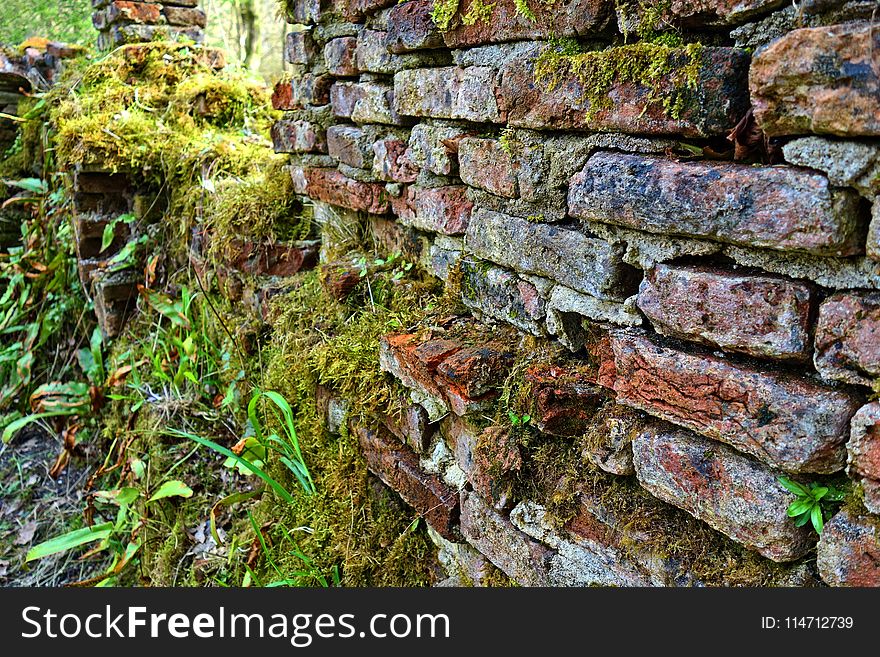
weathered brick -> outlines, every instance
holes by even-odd
[[[358,101],[362,99],[366,96],[366,92],[360,83],[352,82],[337,82],[331,87],[330,94],[330,101],[333,115],[338,118],[346,118],[350,119]]]
[[[467,397],[474,399],[499,390],[503,385],[514,358],[513,352],[505,345],[499,342],[490,342],[479,346],[464,347],[444,360],[437,368],[437,373],[448,385],[456,387]]]
[[[459,126],[443,125],[432,125],[421,123],[413,127],[410,136],[407,158],[413,166],[427,171],[438,176],[449,176],[455,174],[458,169],[458,159],[457,155],[460,141],[471,134]]]
[[[478,4],[479,0],[463,0],[459,5],[456,18],[451,29],[443,33],[443,38],[448,47],[464,47],[497,42],[542,39],[550,37],[569,37],[590,35],[604,28],[610,16],[611,3],[606,0],[563,0],[559,2],[547,3],[540,0],[526,0],[524,4],[534,14],[527,17],[515,0],[498,0],[490,4]],[[488,12],[475,21],[463,19],[480,7]]]
[[[275,85],[272,96],[272,104],[275,109],[282,110],[290,110],[301,109],[311,105],[327,105],[330,101],[330,91],[335,79],[328,75],[314,75],[308,72],[299,78],[291,80],[281,80]]]
[[[636,0],[625,0],[616,4],[620,29],[626,31],[637,31],[639,27],[655,29],[658,24],[665,26],[680,25],[701,27],[718,24],[736,24],[786,4],[786,0],[673,0],[667,3],[646,5]]]
[[[632,446],[633,440],[644,431],[651,420],[649,415],[609,401],[592,418],[584,433],[587,438],[584,449],[584,456],[600,469],[611,474],[622,476],[629,476],[635,473]]]
[[[107,26],[120,22],[126,22],[140,24],[156,24],[162,22],[162,5],[150,2],[138,2],[122,0],[114,0],[101,12],[96,12],[96,20],[93,21],[97,29],[103,29]],[[97,18],[98,13],[102,14],[101,18]]]
[[[638,306],[661,334],[699,342],[731,351],[762,357],[804,360],[810,355],[811,287],[773,276],[744,274],[705,266],[673,266],[660,264],[647,271],[639,290]]]
[[[392,415],[383,415],[382,421],[386,428],[400,440],[411,448],[417,453],[421,453],[428,448],[431,439],[437,428],[437,424],[430,423],[427,413],[423,407],[417,404],[404,403],[400,413]]]
[[[514,326],[539,337],[544,334],[543,320],[546,314],[546,302],[534,284],[521,278],[511,271],[482,262],[475,262],[464,258],[459,264],[461,281],[461,297],[463,304],[480,315],[507,322]]]
[[[332,6],[342,12],[343,16],[348,20],[360,22],[364,17],[377,11],[396,4],[397,0],[339,0]]]
[[[549,586],[548,572],[549,562],[553,555],[552,551],[529,537],[512,525],[510,521],[489,506],[475,493],[464,491],[461,495],[461,530],[466,539],[495,565],[513,579],[523,586]]]
[[[369,137],[361,128],[345,125],[335,125],[327,128],[327,140],[328,154],[343,163],[352,167],[364,169],[372,168],[372,150]]]
[[[403,115],[421,117],[459,119],[477,122],[503,122],[504,118],[499,110],[495,94],[496,72],[492,67],[447,67],[407,70],[396,73],[394,77],[394,98],[396,111]]]
[[[449,58],[442,53],[433,51],[399,54],[392,53],[387,49],[386,44],[388,33],[383,31],[364,29],[358,38],[358,43],[355,55],[357,68],[362,72],[390,75],[402,70],[436,65],[449,64]]]
[[[404,386],[411,390],[413,401],[425,407],[431,421],[437,420],[448,411],[445,393],[435,381],[437,367],[447,358],[462,348],[461,344],[455,341],[439,339],[424,341],[419,341],[413,334],[386,335],[380,339],[379,360],[380,368],[398,378]]]
[[[880,194],[873,203],[872,210],[872,218],[870,222],[868,233],[867,244],[866,248],[868,257],[876,261],[880,261]]]
[[[303,30],[291,32],[286,35],[285,48],[285,62],[292,64],[296,64],[309,65],[318,59],[323,53],[315,41],[310,30]]]
[[[400,115],[394,106],[394,89],[388,85],[372,82],[364,82],[358,84],[359,90],[353,93],[361,95],[356,101],[351,112],[351,120],[357,123],[374,123],[399,126],[408,125],[412,121]]]
[[[636,474],[643,487],[660,499],[679,507],[737,541],[778,562],[790,561],[805,555],[812,547],[812,529],[806,526],[798,529],[786,513],[787,508],[796,498],[777,481],[777,473],[759,462],[724,445],[718,444],[684,430],[658,425],[650,428],[635,439],[632,444]]]
[[[566,437],[574,437],[583,435],[592,422],[597,409],[606,399],[606,393],[596,385],[595,369],[585,364],[572,363],[568,368],[560,365],[542,365],[530,367],[524,374],[524,380],[529,387],[530,407],[533,424],[543,433]]]
[[[455,540],[457,535],[455,529],[459,514],[459,499],[456,491],[448,486],[436,475],[426,473],[420,468],[418,458],[415,453],[384,428],[373,430],[356,426],[355,431],[368,468],[401,496],[404,501],[415,509],[435,531],[448,540]]]
[[[356,64],[355,53],[358,41],[357,37],[341,37],[332,39],[325,44],[323,53],[326,67],[331,74],[342,77],[348,77],[357,75],[359,71]]]
[[[388,31],[385,44],[390,53],[403,53],[423,49],[439,48],[444,46],[444,42],[431,17],[433,6],[433,0],[413,0],[399,4],[391,9],[388,22]]]
[[[668,72],[640,81],[616,78],[610,82],[606,93],[600,96],[590,91],[591,80],[582,80],[578,60],[561,57],[547,65],[553,69],[547,74],[530,55],[509,60],[501,70],[500,110],[511,126],[538,129],[579,129],[655,135],[682,135],[690,137],[703,137],[727,134],[748,110],[748,94],[747,77],[749,58],[745,51],[729,48],[705,47],[694,54],[686,48],[670,49],[663,46],[653,46],[656,50],[644,64],[647,69],[657,57],[665,57]],[[617,66],[617,60],[638,57],[648,45],[636,44],[578,56],[608,60],[597,67]],[[696,82],[689,80],[683,71],[697,67]]]
[[[318,242],[284,243],[255,242],[239,238],[233,238],[226,250],[223,259],[226,265],[233,270],[256,276],[291,276],[301,270],[313,267],[317,263],[318,249]]]
[[[391,201],[392,209],[402,223],[426,231],[448,235],[460,235],[466,231],[470,220],[473,205],[467,197],[465,186],[451,186],[431,188],[424,188],[416,186],[408,186],[402,196]]]
[[[429,244],[425,235],[409,227],[404,226],[390,218],[382,217],[373,215],[368,218],[369,235],[380,248],[380,252],[393,254],[397,253],[410,262],[421,262],[429,250]]]
[[[621,299],[626,297],[632,286],[630,269],[622,262],[622,245],[612,245],[600,239],[587,237],[577,230],[529,221],[476,207],[472,213],[466,239],[467,246],[475,255],[520,272],[545,276],[578,291],[603,299]]]
[[[880,514],[880,402],[872,402],[861,408],[852,419],[850,439],[847,444],[848,456],[848,474],[860,478],[863,490],[863,501],[865,506],[870,512]]]
[[[880,33],[868,23],[797,29],[781,37],[756,54],[750,72],[750,86],[755,115],[759,125],[767,135],[792,135],[810,133],[841,135],[880,135],[880,70],[872,60],[872,53],[880,51]]]
[[[871,386],[880,373],[880,293],[875,292],[862,294],[842,292],[832,295],[821,304],[816,327],[815,350],[814,360],[816,368],[824,378]]]
[[[858,197],[853,191],[833,189],[823,175],[797,169],[705,162],[680,162],[652,157],[610,153],[599,153],[590,158],[582,171],[573,177],[568,197],[569,213],[577,218],[619,225],[654,233],[700,237],[747,246],[802,251],[823,255],[855,255],[863,252],[862,224],[858,210]]]
[[[501,142],[495,139],[465,138],[459,143],[458,158],[461,178],[468,185],[479,188],[496,195],[508,198],[518,198],[518,182],[515,172],[516,166],[511,156],[502,146]]]
[[[129,178],[124,174],[116,174],[104,172],[96,172],[76,171],[74,177],[74,190],[79,193],[99,194],[123,193],[129,190],[131,184]]]
[[[406,183],[412,183],[417,179],[418,171],[409,161],[406,157],[408,142],[396,137],[384,137],[374,142],[372,146],[373,156],[373,174],[380,179],[391,182]]]
[[[817,563],[821,577],[829,586],[866,587],[880,587],[880,526],[876,517],[856,515],[844,509],[825,524],[819,541]]]
[[[643,335],[632,331],[614,331],[611,338],[616,370],[613,386],[619,403],[634,407],[713,439],[725,442],[774,466],[788,471],[830,473],[841,469],[845,462],[845,441],[850,419],[861,404],[860,396],[851,392],[832,388],[790,375],[740,366],[713,356],[692,354],[660,346]]]
[[[163,13],[169,25],[180,26],[191,26],[206,27],[206,15],[204,11],[194,7],[177,7],[165,5],[163,9]]]
[[[793,140],[782,146],[786,161],[794,165],[816,169],[825,173],[832,185],[839,187],[854,187],[865,197],[870,198],[880,193],[880,143],[875,142],[834,139],[825,137],[810,136]]]
[[[318,124],[302,119],[282,119],[272,124],[271,135],[274,147],[275,153],[325,153],[327,148],[326,139],[326,131]]]
[[[307,194],[314,199],[345,208],[377,214],[385,213],[389,208],[388,197],[383,185],[374,183],[368,183],[352,180],[336,170],[312,168],[305,170]]]

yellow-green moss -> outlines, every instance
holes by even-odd
[[[648,90],[645,111],[653,105],[660,105],[665,113],[675,120],[682,117],[697,90],[703,57],[703,47],[699,44],[690,44],[681,48],[655,43],[642,42],[634,44],[612,47],[605,50],[584,52],[573,54],[552,45],[546,48],[535,61],[535,80],[552,92],[571,79],[577,81],[581,89],[581,100],[588,103],[587,120],[595,118],[598,113],[613,107],[609,93],[615,85],[636,84]]]

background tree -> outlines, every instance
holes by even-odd
[[[97,35],[92,25],[91,18],[93,10],[91,0],[0,0],[0,44],[16,45],[33,36],[45,37],[53,40],[85,44],[93,44]]]

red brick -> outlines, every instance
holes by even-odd
[[[328,104],[330,100],[330,91],[335,79],[328,75],[321,75],[317,76],[307,72],[302,77],[292,80],[282,80],[275,85],[272,97],[272,104],[275,109],[282,110],[290,110],[301,109],[311,105],[319,106]]]
[[[660,346],[640,333],[617,331],[612,334],[616,373],[614,385],[618,403],[630,406],[690,429],[707,437],[725,442],[774,466],[788,471],[830,473],[841,469],[845,461],[845,442],[850,419],[861,404],[860,395],[828,387],[795,376],[740,366],[716,357],[687,353]]]
[[[431,527],[448,540],[456,540],[457,535],[455,530],[459,515],[459,499],[456,491],[445,484],[436,475],[428,474],[421,469],[417,455],[383,427],[375,430],[355,426],[355,431],[368,468],[385,483],[399,494]]]
[[[476,122],[499,123],[504,121],[504,116],[499,109],[495,91],[496,85],[496,71],[492,67],[472,66],[467,68],[457,67],[426,68],[400,71],[394,75],[394,89],[395,109],[399,114],[409,116],[466,120]]]
[[[728,351],[740,352],[759,357],[804,360],[809,358],[811,348],[810,339],[811,287],[805,284],[792,282],[779,277],[745,274],[703,266],[673,266],[660,264],[646,272],[639,291],[638,306],[661,334],[699,342]]]
[[[302,31],[291,32],[286,35],[285,50],[285,62],[292,64],[300,64],[307,65],[313,63],[316,58],[322,53],[312,37],[311,31],[304,30]]]
[[[619,225],[652,233],[699,237],[753,247],[801,251],[822,255],[856,255],[864,252],[863,228],[858,209],[859,199],[854,191],[833,188],[825,176],[808,170],[780,167],[764,167],[714,162],[682,162],[652,157],[615,153],[599,153],[590,158],[583,170],[572,178],[568,196],[569,213],[576,218]]]
[[[467,230],[473,204],[467,197],[466,192],[467,188],[463,186],[451,186],[432,188],[424,188],[416,186],[409,186],[402,196],[391,201],[392,209],[403,224],[426,231],[448,235],[461,235]]]
[[[499,141],[494,139],[464,138],[459,145],[458,156],[460,175],[463,181],[470,186],[479,188],[498,196],[509,198],[517,198],[519,194],[516,173],[516,166],[510,154],[506,152]]]
[[[872,25],[855,23],[794,30],[774,41],[756,54],[750,72],[750,85],[756,120],[767,135],[792,135],[810,133],[880,136],[880,70],[872,60],[872,53],[880,51],[880,33]]]
[[[382,420],[387,429],[399,439],[419,454],[428,448],[431,439],[435,433],[437,425],[430,422],[424,407],[416,404],[404,403],[399,414],[383,416]]]
[[[723,533],[774,561],[781,562],[794,560],[811,551],[813,531],[809,526],[798,528],[787,514],[787,507],[797,499],[778,482],[777,473],[763,464],[724,445],[718,444],[684,430],[666,426],[654,425],[633,440],[633,456],[637,476],[643,487],[660,499],[679,507]]]
[[[591,423],[598,407],[604,402],[606,395],[596,384],[596,372],[593,366],[572,364],[571,366],[551,365],[542,365],[530,367],[525,373],[524,380],[529,386],[532,403],[532,423],[544,433],[560,436],[571,437],[583,435]]]
[[[334,4],[334,8],[339,10],[346,19],[350,21],[360,22],[364,17],[377,11],[391,6],[397,3],[398,0],[339,0]]]
[[[863,587],[880,587],[880,528],[876,517],[856,515],[844,509],[825,524],[818,547],[817,563],[821,577],[830,586]]]
[[[613,80],[604,98],[592,99],[580,77],[575,58],[549,62],[550,71],[546,73],[536,64],[533,54],[509,60],[500,71],[499,111],[507,116],[508,125],[521,128],[608,131],[638,134],[702,137],[726,135],[739,121],[748,109],[748,92],[747,77],[749,58],[744,51],[731,48],[705,47],[692,56],[686,48],[671,49],[656,45],[657,53],[648,53],[652,63],[657,56],[665,57],[668,71],[648,83]],[[601,53],[590,53],[580,57],[607,58],[605,65],[615,66],[618,59],[639,57],[646,44],[612,47]],[[698,69],[695,91],[680,71],[694,66]],[[654,66],[646,60],[644,66]]]
[[[476,398],[501,388],[514,359],[513,353],[504,344],[491,342],[477,347],[465,347],[455,352],[438,365],[437,374],[450,385],[457,387],[467,397]]]
[[[353,180],[334,169],[311,168],[304,170],[307,183],[307,193],[311,198],[331,204],[353,210],[379,214],[385,213],[389,208],[388,198],[383,185],[374,183],[366,183]]]
[[[255,242],[234,237],[227,248],[225,261],[229,267],[239,272],[257,276],[291,276],[302,270],[314,267],[318,258],[318,246],[314,242],[301,245],[281,243]]]
[[[342,163],[355,168],[366,169],[372,168],[372,150],[367,136],[359,127],[344,125],[333,125],[328,128],[327,132],[328,154]]]
[[[162,17],[162,5],[153,3],[143,2],[136,2],[121,0],[113,0],[104,11],[105,17],[104,25],[109,25],[120,22],[127,22],[141,24],[155,24],[160,22]]]
[[[177,7],[165,5],[163,12],[168,24],[178,26],[196,26],[204,28],[206,25],[206,16],[205,12],[197,8]]]
[[[444,391],[435,383],[436,368],[449,356],[461,349],[462,345],[454,341],[438,339],[420,342],[416,336],[407,334],[385,335],[380,339],[379,365],[382,370],[388,372],[400,380],[405,387],[419,391],[425,396],[436,402],[437,406],[446,408]]]
[[[871,386],[880,374],[880,292],[862,294],[854,293],[836,293],[821,304],[816,329],[814,361],[817,369],[824,378]]]

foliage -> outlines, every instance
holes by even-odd
[[[821,485],[817,483],[802,484],[785,477],[779,477],[778,480],[787,490],[796,495],[797,499],[789,505],[787,512],[788,516],[794,519],[796,526],[801,527],[810,522],[817,534],[821,534],[825,521],[831,517],[846,496],[846,492],[829,485]]]
[[[33,36],[45,37],[58,41],[84,44],[92,42],[98,36],[91,23],[92,5],[90,0],[4,0],[0,5],[0,43],[18,44]]]

